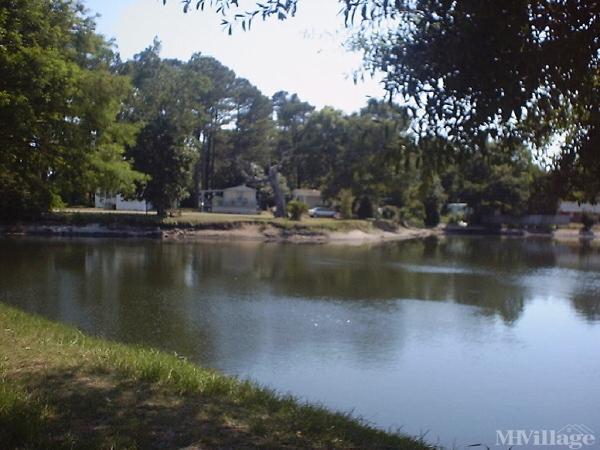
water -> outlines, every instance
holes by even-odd
[[[139,343],[179,353],[197,362],[339,410],[351,411],[383,429],[399,429],[416,436],[426,432],[427,440],[448,446],[481,443],[495,446],[497,429],[559,429],[568,424],[584,424],[600,434],[600,247],[539,241],[463,238],[452,238],[354,247],[232,243],[166,243],[138,240],[0,239],[0,299],[24,309],[79,327],[90,333],[124,342]]]

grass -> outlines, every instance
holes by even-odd
[[[81,448],[304,448],[386,448],[415,450],[429,448],[421,442],[396,433],[384,432],[346,414],[331,412],[319,406],[304,404],[289,396],[282,396],[247,381],[242,381],[195,365],[178,356],[150,349],[134,347],[90,337],[74,328],[45,320],[0,303],[0,441],[4,448],[44,449]]]
[[[48,213],[41,218],[43,222],[49,224],[81,225],[92,224],[101,224],[107,226],[157,227],[164,229],[215,229],[219,230],[239,228],[248,225],[270,226],[289,233],[307,233],[346,232],[357,230],[368,232],[372,231],[385,221],[351,220],[343,220],[328,218],[311,218],[305,215],[301,221],[293,221],[288,219],[276,218],[270,213],[251,215],[206,213],[189,210],[182,210],[178,216],[161,219],[154,213],[111,211],[107,211],[90,208],[67,208]]]

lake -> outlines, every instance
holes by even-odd
[[[350,412],[383,429],[397,429],[449,447],[477,443],[496,444],[496,430],[523,429],[560,429],[569,424],[583,424],[600,434],[600,247],[588,244],[568,244],[542,240],[455,237],[353,246],[244,243],[186,243],[116,239],[0,239],[0,300],[46,317],[76,326],[92,334],[123,342],[142,344],[182,354],[191,360],[331,408]]]

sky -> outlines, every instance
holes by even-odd
[[[335,0],[301,0],[297,16],[281,22],[273,18],[266,21],[256,21],[248,33],[238,29],[230,36],[220,25],[220,16],[212,11],[197,12],[193,10],[184,15],[180,0],[168,0],[165,6],[161,0],[83,0],[92,13],[99,14],[97,31],[109,38],[114,38],[118,50],[125,61],[151,44],[156,35],[162,43],[162,57],[186,60],[196,52],[214,57],[259,88],[264,94],[270,96],[281,89],[295,94],[319,108],[328,105],[349,113],[358,110],[365,105],[369,97],[383,98],[384,92],[378,80],[369,77],[364,82],[354,83],[352,73],[361,66],[361,54],[346,51],[342,45],[348,34],[338,13],[341,5]]]

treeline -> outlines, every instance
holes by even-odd
[[[195,53],[188,62],[161,58],[158,40],[128,62],[121,61],[109,42],[95,32],[95,25],[79,3],[65,0],[14,0],[0,8],[0,216],[9,217],[32,215],[66,204],[89,204],[95,192],[118,193],[146,198],[162,216],[175,205],[197,206],[199,190],[221,188],[245,183],[258,189],[262,207],[274,206],[277,188],[288,194],[294,188],[321,188],[325,200],[341,207],[345,216],[369,217],[380,214],[387,218],[419,224],[436,225],[447,202],[468,202],[473,209],[473,220],[492,213],[553,212],[557,200],[550,195],[551,177],[533,163],[531,153],[516,142],[486,142],[486,151],[472,154],[444,139],[418,138],[411,130],[410,110],[388,102],[371,99],[361,111],[350,115],[329,107],[318,110],[294,94],[279,92],[270,98],[215,59]]]

